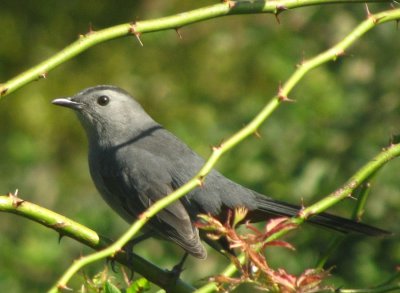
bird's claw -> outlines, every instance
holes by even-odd
[[[173,267],[169,272],[170,276],[171,274],[171,279],[175,284],[177,280],[178,280],[181,274],[184,270],[183,266],[186,259],[188,255],[188,253],[185,253],[180,262]]]

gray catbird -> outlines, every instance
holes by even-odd
[[[86,132],[89,143],[89,164],[91,176],[98,190],[106,202],[122,217],[130,223],[136,220],[141,213],[154,202],[178,188],[194,176],[203,165],[204,160],[194,152],[184,143],[152,119],[134,99],[125,91],[115,86],[101,85],[86,89],[71,97],[55,99],[53,104],[70,108],[75,111]],[[246,207],[249,211],[247,219],[254,223],[276,216],[296,216],[301,207],[275,200],[244,187],[228,179],[213,169],[207,177],[203,186],[194,190],[178,201],[170,205],[149,221],[144,230],[145,234],[158,237],[172,241],[180,246],[188,253],[199,258],[205,258],[207,254],[202,242],[201,238],[215,248],[220,247],[229,251],[226,241],[221,240],[218,244],[201,235],[194,223],[200,213],[213,215],[222,220],[226,217],[228,210],[237,207]],[[343,232],[356,232],[372,236],[385,235],[389,232],[360,223],[325,213],[310,217],[309,222]]]

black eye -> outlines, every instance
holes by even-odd
[[[110,100],[111,99],[107,96],[104,95],[97,98],[97,103],[102,106],[104,106],[108,104]]]

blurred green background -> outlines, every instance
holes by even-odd
[[[294,71],[298,63],[323,51],[341,39],[366,17],[364,4],[310,7],[288,11],[280,15],[280,24],[269,14],[225,17],[195,24],[181,29],[182,39],[173,30],[142,35],[143,48],[134,37],[121,38],[94,47],[49,73],[48,78],[28,85],[0,101],[0,189],[3,194],[18,189],[21,197],[71,218],[111,238],[117,238],[128,226],[106,206],[97,193],[89,176],[86,158],[86,140],[76,118],[71,112],[51,105],[50,101],[55,97],[71,95],[86,87],[101,84],[117,85],[132,93],[155,119],[173,132],[204,157],[210,155],[210,147],[219,143],[248,122],[277,91],[280,83],[285,81]],[[294,203],[310,204],[337,188],[359,168],[388,144],[392,135],[400,132],[400,34],[394,23],[387,23],[372,30],[350,48],[345,57],[314,70],[303,79],[289,97],[297,101],[282,105],[260,129],[261,139],[249,138],[225,156],[216,166],[223,174],[257,191]],[[165,16],[215,3],[211,1],[27,1],[22,4],[12,0],[2,0],[0,6],[0,80],[5,81],[52,55],[87,32],[90,24],[95,30],[122,23]],[[64,238],[59,245],[56,232],[17,216],[4,213],[0,216],[0,292],[44,292],[76,258],[91,251],[75,241]],[[326,283],[336,286],[365,287],[379,283],[392,274],[400,259],[398,235],[387,239],[349,237],[329,261],[333,275]],[[394,160],[385,167],[374,180],[364,219],[368,223],[399,233],[400,185],[400,160]],[[286,238],[296,246],[296,252],[288,252],[280,248],[270,248],[268,258],[274,267],[283,267],[296,274],[314,265],[335,233],[306,225]],[[145,244],[136,245],[135,251],[163,267],[172,267],[183,253],[173,245],[149,239]],[[225,258],[212,251],[205,262],[191,258],[183,275],[184,279],[195,282],[216,273],[228,263]],[[348,200],[335,207],[331,212],[349,216],[356,201]],[[101,262],[84,269],[89,276],[104,268],[106,264]],[[389,4],[369,5],[372,12],[389,9]],[[77,276],[71,284],[77,288],[82,277]]]

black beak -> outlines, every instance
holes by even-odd
[[[77,109],[81,109],[82,105],[83,104],[74,101],[70,98],[57,98],[52,101],[52,104],[69,108],[76,110]]]

